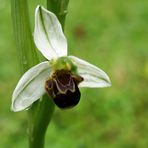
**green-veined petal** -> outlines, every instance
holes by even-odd
[[[49,60],[50,60],[53,58],[61,57],[62,56],[66,56],[67,54],[67,41],[63,33],[61,25],[57,18],[55,14],[51,12],[40,6],[39,5],[36,9],[35,14],[35,22],[34,39],[35,43],[37,47],[44,56],[45,57]]]
[[[71,58],[73,62],[77,67],[77,72],[80,76],[84,78],[84,79],[79,85],[79,87],[106,87],[111,86],[111,84],[110,80],[108,76],[104,71],[97,67],[85,61],[74,56],[69,56],[70,60]]]
[[[48,60],[35,66],[30,69],[22,76],[17,85],[13,93],[12,98],[12,102],[11,109],[14,111],[19,111],[23,110],[27,108],[34,102],[40,98],[45,92],[45,88],[44,87],[46,79],[50,76],[51,71]]]

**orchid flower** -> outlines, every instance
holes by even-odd
[[[35,12],[35,21],[34,40],[37,48],[43,55],[47,60],[36,65],[31,68],[22,76],[17,85],[13,93],[12,98],[12,104],[11,109],[14,111],[20,111],[29,108],[34,102],[42,97],[46,92],[50,96],[56,105],[61,108],[67,108],[75,106],[79,102],[80,98],[80,94],[79,87],[92,87],[90,88],[99,87],[106,87],[111,86],[110,80],[106,73],[97,67],[77,57],[73,56],[67,56],[67,41],[63,33],[61,25],[56,16],[56,15],[42,7],[38,6]]]

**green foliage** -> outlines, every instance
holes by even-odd
[[[147,139],[148,135],[148,126],[147,122],[148,112],[147,108],[148,102],[148,93],[147,89],[148,75],[148,63],[147,59],[148,49],[147,51],[148,46],[147,42],[148,36],[147,26],[148,22],[148,7],[147,0],[133,0],[129,1],[115,0],[80,0],[69,1],[69,12],[67,16],[65,27],[65,32],[68,40],[69,48],[69,55],[73,54],[94,64],[103,69],[110,76],[112,83],[112,87],[101,89],[81,89],[81,93],[82,95],[80,103],[74,108],[69,110],[61,110],[56,108],[52,122],[48,129],[46,139],[46,147],[59,148],[88,148],[92,147],[97,148],[133,148],[147,148],[148,143]],[[11,95],[14,88],[20,76],[19,71],[19,65],[17,62],[17,57],[12,30],[9,1],[1,1],[0,10],[0,33],[0,99],[0,126],[1,132],[0,147],[9,148],[27,148],[27,117],[25,112],[14,113],[10,111]],[[32,28],[34,23],[34,11],[35,5],[32,0],[30,3],[30,8]]]

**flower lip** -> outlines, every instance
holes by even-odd
[[[68,108],[77,105],[80,99],[80,92],[78,86],[78,82],[79,84],[80,82],[80,77],[78,76],[73,76],[73,74],[69,71],[62,69],[64,70],[60,70],[56,71],[50,79],[46,81],[45,86],[45,88],[47,92],[53,99],[53,100],[58,107],[63,108]],[[78,78],[78,79],[75,78],[79,77]],[[82,77],[81,80],[82,82]],[[78,81],[79,79],[79,82]]]
[[[57,94],[57,95],[53,100],[58,107],[62,109],[67,109],[75,106],[79,103],[81,94],[80,93],[79,89],[77,85],[75,85],[75,90],[76,91],[72,92],[68,90],[66,94]]]

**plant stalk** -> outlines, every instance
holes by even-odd
[[[30,21],[28,7],[28,1],[26,0],[11,0],[11,10],[13,26],[14,33],[16,44],[17,51],[19,59],[20,66],[21,72],[22,74],[28,70],[31,67],[39,63],[39,60],[37,56],[36,49],[34,43],[31,29],[30,25]],[[54,110],[55,104],[54,106],[52,99],[48,97],[50,96],[44,95],[41,99],[32,104],[32,105],[28,111],[28,128],[29,144],[29,148],[44,148],[45,136],[48,125],[50,123]],[[65,19],[67,12],[67,8],[69,0],[47,0],[47,6],[48,10],[53,11],[57,16],[62,26],[63,30],[64,30]]]
[[[27,111],[29,111],[30,118],[29,123],[29,148],[44,148],[45,136],[48,125],[49,124],[53,114],[55,105],[53,103],[51,99],[46,95],[44,95],[40,101],[34,103],[34,105],[30,108],[32,109]]]
[[[30,27],[30,24],[28,10],[27,0],[11,0],[11,12],[12,18],[13,28],[15,39],[17,51],[17,53],[19,60],[21,72],[22,74],[26,71],[31,67],[39,62],[37,56],[35,49],[35,46],[33,41],[32,34]]]
[[[47,0],[47,9],[53,12],[54,13],[55,13],[59,20],[62,26],[63,31],[64,31],[65,21],[66,16],[68,12],[68,6],[69,0]]]

